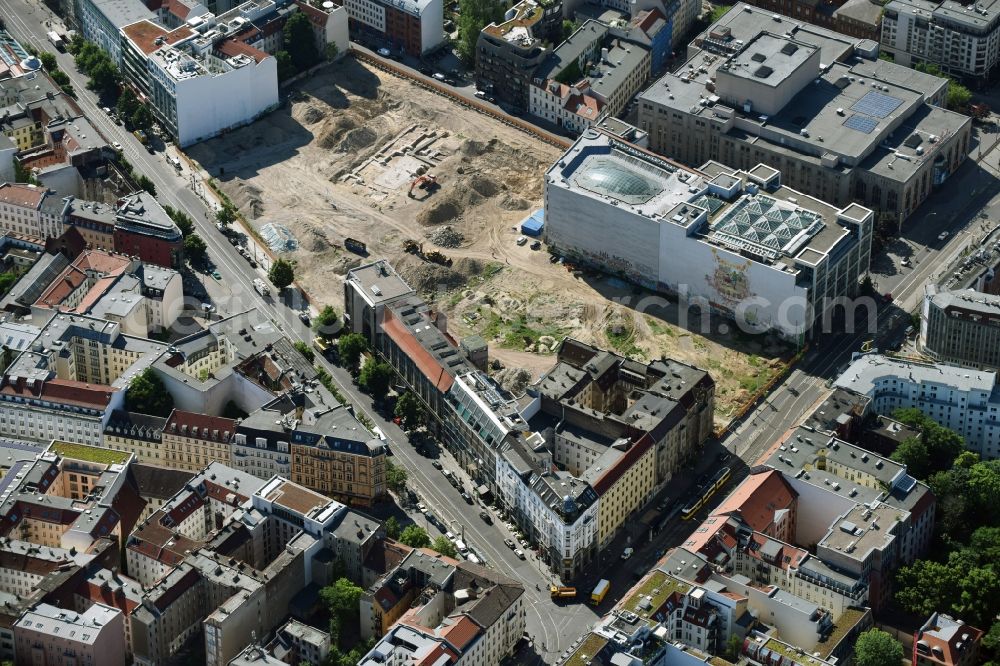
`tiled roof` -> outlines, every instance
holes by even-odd
[[[407,329],[392,313],[387,307],[383,312],[382,330],[416,366],[430,381],[439,392],[444,393],[450,389],[455,380],[414,337]]]
[[[473,641],[480,632],[480,628],[467,616],[458,616],[456,621],[442,630],[440,636],[459,652],[464,652],[466,647]]]
[[[269,57],[268,54],[250,45],[235,39],[228,39],[221,42],[217,45],[217,50],[221,53],[228,57],[234,57],[240,55],[246,55],[254,59],[257,64]]]
[[[19,207],[37,209],[41,203],[46,194],[47,190],[38,186],[15,183],[5,183],[0,186],[0,202]]]
[[[791,508],[798,494],[785,480],[783,475],[774,469],[766,472],[750,475],[735,489],[715,511],[716,515],[738,512],[750,527],[756,531],[765,532],[773,524],[775,512]]]
[[[120,389],[102,385],[93,385],[88,383],[70,380],[55,379],[43,382],[35,382],[34,386],[28,387],[22,379],[15,384],[7,383],[0,389],[0,394],[38,398],[60,403],[99,409],[105,409],[110,402],[112,394]]]
[[[224,442],[228,442],[235,430],[236,421],[228,418],[184,411],[175,409],[168,417],[163,431],[164,435],[187,437]]]

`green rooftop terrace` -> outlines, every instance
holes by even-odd
[[[655,570],[626,602],[620,606],[624,610],[634,612],[644,619],[649,620],[652,614],[660,608],[673,593],[685,594],[690,591],[691,586],[675,579],[659,570]],[[651,608],[647,611],[640,609],[638,604],[646,596],[651,596]]]
[[[130,454],[126,452],[117,451],[93,446],[59,441],[54,441],[50,447],[51,451],[63,457],[82,461],[108,465],[113,464],[123,464],[128,461]]]
[[[608,640],[600,635],[594,633],[590,633],[580,646],[576,650],[565,663],[564,666],[585,666],[591,663],[596,654],[607,644]]]

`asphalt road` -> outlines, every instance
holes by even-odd
[[[550,580],[533,556],[521,561],[503,543],[509,534],[498,520],[490,527],[478,516],[479,507],[470,507],[431,464],[431,460],[416,454],[404,433],[395,425],[370,409],[371,399],[357,390],[347,372],[322,360],[346,397],[381,429],[391,441],[395,461],[409,472],[409,484],[430,507],[457,534],[463,524],[467,543],[484,556],[491,567],[524,583],[528,594],[527,615],[528,633],[534,637],[538,656],[521,655],[535,662],[539,656],[550,662],[597,618],[595,612],[585,604],[554,605],[549,598],[547,587]],[[190,179],[179,175],[160,152],[150,155],[134,136],[110,120],[86,85],[86,78],[76,71],[70,54],[56,54],[60,68],[66,72],[79,96],[79,106],[109,142],[117,141],[123,146],[125,158],[139,171],[153,180],[160,202],[186,212],[194,220],[198,232],[207,243],[209,255],[223,279],[215,286],[211,277],[202,277],[220,314],[256,310],[257,314],[272,321],[294,340],[311,341],[311,332],[296,316],[304,305],[293,291],[284,299],[262,298],[252,289],[252,281],[264,273],[252,269],[214,225],[214,212],[191,188]],[[52,17],[43,5],[23,0],[0,0],[0,10],[7,18],[8,29],[19,39],[42,50],[53,50],[45,37],[45,20]],[[459,469],[445,453],[442,459],[453,469]],[[471,483],[467,479],[464,485],[471,489]]]
[[[465,540],[497,570],[525,583],[528,597],[527,624],[538,655],[521,655],[522,664],[542,659],[551,662],[598,618],[593,608],[582,601],[563,605],[552,604],[545,589],[551,579],[533,556],[522,562],[502,542],[509,534],[499,521],[488,527],[478,516],[479,507],[469,507],[431,464],[431,460],[416,454],[402,430],[370,409],[370,399],[357,391],[346,371],[322,362],[350,401],[380,427],[393,443],[394,459],[408,470],[411,486],[434,513],[456,534],[464,525]],[[211,277],[204,281],[222,314],[253,310],[282,328],[294,340],[310,341],[310,330],[296,318],[302,303],[292,292],[287,299],[261,298],[252,288],[252,280],[260,275],[214,227],[212,209],[192,190],[191,180],[177,174],[160,152],[151,156],[125,128],[116,125],[104,114],[68,54],[56,54],[61,69],[67,73],[80,97],[79,106],[110,142],[122,143],[126,159],[155,183],[159,200],[191,215],[223,280],[213,286]],[[878,276],[879,288],[894,293],[896,304],[881,307],[877,316],[882,335],[894,315],[914,309],[925,281],[959,253],[974,237],[962,232],[979,211],[999,209],[994,180],[968,164],[948,184],[954,187],[959,180],[970,194],[959,211],[941,196],[925,205],[903,231],[918,256],[912,268]],[[820,341],[774,392],[720,443],[740,458],[729,463],[735,469],[730,488],[745,475],[749,467],[782,433],[800,421],[803,415],[828,392],[824,384],[871,335],[864,333],[830,336]],[[652,565],[656,551],[681,544],[694,525],[676,518],[645,544],[636,542],[637,552],[627,564],[618,560],[623,541],[607,549],[602,566],[589,573],[588,582],[605,576],[613,581],[611,591],[599,610],[607,611],[631,585],[631,571],[638,565]],[[7,18],[8,29],[21,41],[45,50],[52,50],[45,37],[48,9],[31,0],[0,0],[0,10]],[[681,498],[697,473],[719,466],[714,457],[719,448],[709,448],[694,474],[683,474],[664,491],[673,499]],[[459,469],[445,452],[440,460],[451,470]],[[950,232],[946,241],[936,240],[941,228]],[[726,494],[725,488],[716,495],[713,506]],[[584,597],[590,590],[581,588]]]

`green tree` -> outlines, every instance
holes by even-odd
[[[395,516],[390,516],[384,523],[385,530],[387,538],[398,539],[400,532],[400,528],[399,523]]]
[[[194,231],[194,224],[192,219],[187,214],[168,205],[163,205],[164,210],[177,226],[183,236],[186,236]]]
[[[275,57],[277,66],[277,73],[279,82],[285,81],[294,76],[297,72],[296,68],[288,51],[282,50],[275,53]]]
[[[306,343],[302,341],[297,341],[293,343],[293,347],[311,364],[314,362],[315,356],[314,350]]]
[[[274,287],[280,291],[292,284],[295,278],[293,265],[290,261],[283,259],[278,259],[272,263],[268,276]]]
[[[55,54],[45,51],[38,53],[38,57],[44,69],[51,74],[51,73],[59,68]]]
[[[216,221],[224,225],[228,226],[236,221],[237,217],[235,208],[226,201],[216,213]]]
[[[316,44],[315,35],[309,18],[302,12],[297,12],[287,19],[283,30],[284,44],[293,65],[299,71],[304,71],[319,62],[320,56]]]
[[[910,473],[921,479],[926,479],[934,472],[948,470],[952,465],[955,459],[964,449],[964,441],[961,436],[942,426],[915,408],[897,409],[893,415],[895,419],[907,425],[921,430],[920,440],[922,446],[904,442],[907,446],[901,456],[911,458],[917,467],[910,468]],[[892,459],[905,463],[910,467],[908,461],[894,455]]]
[[[424,416],[424,409],[418,398],[410,391],[406,391],[397,401],[394,410],[394,415],[401,419],[402,429],[411,430],[418,428]]]
[[[336,43],[331,42],[326,45],[324,49],[324,55],[327,61],[332,61],[336,60],[339,54],[339,49]]]
[[[155,184],[144,174],[142,174],[137,177],[136,183],[139,187],[141,189],[154,196],[156,196],[156,189]]]
[[[54,69],[49,71],[49,75],[52,80],[58,85],[62,87],[63,86],[69,85],[70,81],[69,76],[63,71],[58,69]]]
[[[580,26],[574,20],[564,19],[562,22],[561,38],[563,42],[568,39]]]
[[[207,246],[204,240],[196,233],[192,233],[183,238],[183,245],[185,254],[193,264],[203,264],[207,256]]]
[[[482,29],[491,23],[501,20],[506,7],[505,3],[494,0],[459,0],[460,13],[458,19],[459,34],[457,48],[460,57],[469,65],[475,65],[477,42]]]
[[[877,629],[870,629],[859,636],[855,644],[855,655],[857,666],[899,666],[904,655],[903,646],[887,632]]]
[[[358,621],[359,615],[359,602],[364,590],[348,579],[340,577],[331,585],[320,589],[320,597],[332,616],[341,627],[348,626]]]
[[[458,556],[458,551],[454,544],[442,535],[434,539],[430,546],[431,549],[446,557],[457,558]]]
[[[131,118],[140,105],[138,98],[130,87],[125,87],[122,91],[116,103],[116,111],[119,117],[125,120]]]
[[[402,532],[400,536],[399,541],[413,548],[420,548],[430,546],[431,542],[426,530],[414,524],[410,524]]]
[[[393,377],[394,372],[391,366],[386,363],[377,361],[373,358],[368,358],[361,369],[358,380],[358,384],[364,391],[377,398],[381,398],[387,394]]]
[[[927,445],[921,436],[907,438],[901,442],[891,456],[892,460],[905,465],[910,474],[919,479],[926,479],[930,472],[930,456]]]
[[[16,157],[13,161],[14,165],[15,178],[15,182],[33,184],[37,184],[37,180],[34,175],[33,171],[25,167]]]
[[[340,328],[340,319],[336,310],[331,305],[327,305],[322,308],[318,314],[313,320],[313,328],[320,336],[329,337],[335,334]]]
[[[139,104],[129,117],[129,122],[132,127],[136,129],[140,129],[148,132],[152,126],[154,120],[152,113],[147,105],[143,104]]]
[[[151,368],[147,368],[132,379],[126,390],[125,399],[125,406],[127,411],[163,417],[168,417],[173,408],[173,399],[166,389],[162,381]]]
[[[7,294],[14,285],[20,279],[20,274],[13,272],[0,273],[0,296]]]
[[[90,79],[89,86],[92,90],[103,96],[113,96],[117,94],[120,81],[120,76],[117,68],[112,61],[105,56],[105,59],[98,60],[87,72]]]
[[[343,367],[354,370],[357,366],[362,354],[368,350],[368,343],[366,339],[363,335],[356,333],[350,333],[341,337],[338,343],[338,353]]]
[[[992,623],[991,627],[984,635],[982,639],[982,646],[986,654],[990,656],[995,660],[1000,658],[1000,620]]]
[[[405,469],[387,460],[386,465],[385,474],[387,486],[395,492],[402,493],[405,489],[408,475]]]

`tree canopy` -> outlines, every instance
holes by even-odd
[[[320,597],[330,612],[332,618],[338,628],[350,627],[358,622],[359,614],[359,602],[364,590],[346,578],[340,577],[331,585],[320,589]]]
[[[431,549],[447,557],[456,558],[458,557],[458,551],[454,544],[442,535],[434,539],[430,546]]]
[[[184,251],[190,261],[194,264],[202,264],[205,260],[207,256],[207,246],[204,240],[196,233],[190,233],[184,237],[183,241]]]
[[[388,392],[394,373],[393,368],[384,362],[377,361],[373,358],[368,358],[361,369],[358,379],[358,383],[360,387],[371,395],[377,398],[384,397]]]
[[[948,470],[956,458],[965,449],[963,437],[942,426],[915,408],[897,409],[893,415],[896,420],[922,431],[919,437],[905,439],[893,454],[892,459],[907,465],[909,473],[919,479],[926,479],[935,472]]]
[[[412,524],[404,528],[400,536],[399,541],[413,548],[428,547],[431,543],[430,539],[426,531],[422,528],[414,524]]]
[[[387,538],[398,539],[400,532],[399,522],[395,516],[390,516],[384,523],[385,530]]]
[[[913,66],[915,70],[943,78],[949,80],[948,94],[946,103],[949,110],[967,113],[972,95],[971,91],[965,86],[959,83],[951,77],[943,73],[939,66],[933,63],[918,63]]]
[[[338,343],[338,350],[339,356],[344,367],[352,370],[357,367],[362,354],[368,349],[368,343],[363,335],[356,333],[352,333],[342,336]]]
[[[319,62],[321,57],[316,45],[316,41],[311,22],[304,12],[297,12],[289,17],[283,29],[284,47],[288,53],[292,64],[298,71],[306,70]]]
[[[387,486],[395,492],[402,492],[405,488],[408,475],[405,469],[387,460],[385,464],[386,466],[385,473]]]
[[[902,644],[886,632],[879,629],[870,629],[859,636],[855,644],[855,657],[857,666],[899,666],[904,655]]]
[[[280,258],[273,262],[268,274],[270,280],[277,290],[281,290],[291,285],[294,280],[294,266],[290,261]]]
[[[125,405],[127,411],[165,417],[169,416],[173,408],[173,399],[166,389],[162,381],[151,368],[147,368],[134,377],[126,390]]]
[[[394,415],[401,419],[401,425],[406,430],[411,430],[417,428],[420,424],[424,415],[424,409],[418,398],[410,391],[406,391],[397,401],[394,410]]]
[[[477,42],[482,29],[491,23],[501,20],[506,7],[504,3],[493,0],[459,0],[458,29],[459,33],[457,49],[459,56],[467,63],[471,65],[475,64]]]
[[[318,314],[313,320],[313,328],[320,336],[329,337],[337,333],[340,328],[340,318],[336,310],[331,305],[327,305],[322,308]]]

